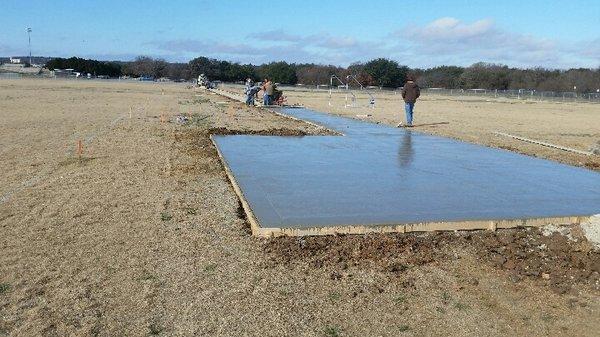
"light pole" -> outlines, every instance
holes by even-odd
[[[30,35],[32,31],[32,29],[28,27],[26,30],[28,34],[28,38],[29,52],[29,64],[32,65],[32,61],[31,46],[31,40]]]

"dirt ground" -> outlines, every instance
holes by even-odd
[[[104,81],[30,80],[1,80],[0,85],[0,241],[0,336],[193,336],[595,336],[600,328],[600,252],[584,239],[578,227],[473,232],[262,239],[252,237],[237,198],[230,185],[208,135],[242,133],[292,135],[325,134],[327,130],[243,105],[185,85]],[[547,117],[543,107],[538,108],[537,131],[523,125],[503,129],[532,138],[564,132],[566,138],[543,138],[583,149],[600,132],[593,120],[598,107],[558,105]],[[484,127],[459,129],[459,116],[435,114],[446,106],[481,114],[480,123],[490,130],[497,126],[484,115],[517,105],[424,100],[417,108],[417,123],[450,121],[425,131],[460,137],[485,138]],[[320,100],[302,97],[303,104],[323,104]],[[392,115],[381,114],[381,121],[393,123]],[[177,121],[179,114],[188,117],[184,124]],[[564,118],[566,125],[551,123]]]

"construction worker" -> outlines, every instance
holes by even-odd
[[[245,92],[246,96],[246,104],[249,106],[254,106],[255,102],[254,101],[255,97],[257,94],[261,89],[261,87],[259,86],[252,86]]]
[[[413,120],[414,106],[416,102],[420,95],[420,90],[419,86],[415,83],[415,79],[413,75],[407,75],[407,81],[403,87],[402,92],[402,96],[405,103],[406,124],[404,126],[402,122],[398,123],[398,127],[406,126],[407,127],[413,127]]]
[[[245,81],[245,86],[246,90],[252,87],[253,85],[254,87],[254,82],[251,78],[247,78],[246,83]]]
[[[272,99],[273,91],[273,85],[269,78],[265,78],[262,87],[263,93],[264,91],[263,98],[263,103],[265,106],[270,105],[272,104],[271,97]]]
[[[251,78],[247,78],[245,86],[245,90],[244,92],[246,95],[246,104],[249,106],[254,105],[254,97],[255,91],[253,94],[252,90],[254,86],[254,82]]]

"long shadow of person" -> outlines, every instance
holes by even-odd
[[[400,137],[400,144],[398,154],[398,160],[401,167],[409,167],[414,158],[414,150],[412,146],[412,134],[410,130],[405,130],[404,134]]]

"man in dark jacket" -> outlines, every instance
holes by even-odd
[[[420,89],[418,85],[414,82],[415,80],[414,76],[411,75],[407,76],[407,81],[404,86],[401,93],[405,103],[406,123],[405,127],[412,127],[414,105],[416,101],[420,95]],[[399,127],[403,126],[402,122],[398,124],[398,128]]]

